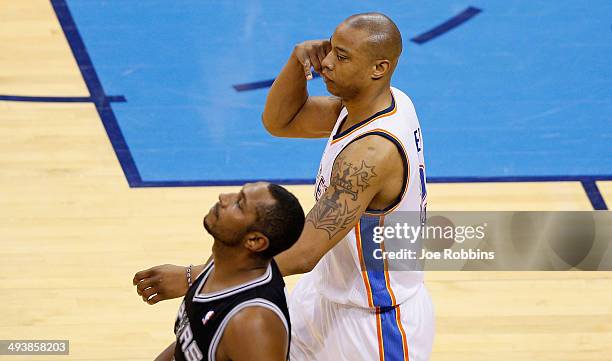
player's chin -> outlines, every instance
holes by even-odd
[[[208,232],[210,229],[212,219],[214,219],[215,215],[213,210],[211,208],[211,211],[203,217],[203,221],[202,222],[204,227]]]
[[[339,96],[339,91],[338,93],[337,89],[332,81],[327,81],[325,82],[327,91],[331,94],[335,96]]]
[[[207,233],[214,237],[213,230],[213,225],[210,218],[212,218],[208,215],[204,217],[203,222],[204,229],[205,229]]]

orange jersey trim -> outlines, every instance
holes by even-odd
[[[336,139],[332,140],[331,144],[335,144],[340,141],[347,138],[350,135],[361,129],[367,125],[379,119],[393,115],[397,112],[397,103],[394,96],[392,92],[391,91],[391,95],[393,99],[394,105],[394,107],[390,112],[382,114],[371,119],[365,122],[349,132]],[[337,131],[340,132],[340,128],[338,128]]]
[[[368,298],[368,303],[370,307],[374,307],[373,302],[373,297],[365,262],[362,251],[362,245],[360,231],[360,220],[355,227],[355,236],[357,244],[357,248],[361,266],[361,272],[364,282]]]
[[[378,343],[379,359],[380,361],[384,361],[385,357],[384,350],[384,344],[382,336],[382,319],[381,317],[379,308],[377,306],[376,311],[376,319],[377,333]]]
[[[392,305],[396,311],[396,323],[401,334],[402,338],[402,345],[404,357],[405,360],[409,360],[408,351],[407,338],[401,322],[400,307],[397,303],[394,293],[390,284],[388,265],[386,258],[383,258],[384,266],[384,274],[386,283],[386,287],[390,295],[392,301]],[[380,226],[384,225],[384,215],[380,219],[379,224]],[[384,253],[384,240],[381,244],[381,249]]]

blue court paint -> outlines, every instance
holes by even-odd
[[[101,101],[97,103],[104,122],[131,185],[216,184],[264,179],[303,181],[314,178],[325,140],[277,139],[268,135],[260,122],[266,91],[238,91],[233,87],[251,79],[272,79],[278,74],[296,43],[307,39],[328,38],[338,23],[352,13],[377,10],[388,14],[397,22],[406,40],[463,11],[467,4],[457,0],[399,2],[288,2],[281,8],[271,1],[214,3],[186,0],[178,4],[155,0],[139,4],[116,1],[100,2],[69,0],[70,6],[94,64],[79,63],[89,86],[113,94],[125,94],[131,101],[105,106]],[[499,181],[503,179],[555,180],[564,177],[588,177],[612,174],[612,66],[608,60],[612,54],[608,14],[612,13],[612,1],[595,0],[585,4],[577,1],[511,0],[503,2],[474,1],[468,4],[487,11],[422,47],[407,40],[392,84],[412,96],[421,124],[429,180]],[[311,95],[327,95],[322,81],[308,82]],[[64,26],[77,60],[85,48],[71,40],[74,29]],[[133,159],[133,168],[123,165],[127,155]],[[314,8],[326,8],[324,13],[310,11]]]
[[[420,45],[425,43],[453,29],[469,20],[483,10],[473,7],[468,7],[464,11],[441,24],[430,30],[411,39],[414,42]]]
[[[88,89],[94,103],[123,170],[129,185],[134,186],[141,181],[140,175],[114,114],[110,104],[112,99],[120,99],[116,97],[111,98],[106,95],[75,23],[65,0],[51,0],[51,3],[64,32]]]
[[[92,102],[97,101],[91,97],[62,97],[40,96],[20,96],[4,95],[0,95],[0,101],[6,101],[29,102],[40,102],[63,103],[69,103]],[[112,102],[127,102],[126,98],[123,96],[107,96],[105,101]]]

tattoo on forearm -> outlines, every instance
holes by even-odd
[[[357,165],[347,162],[343,156],[339,156],[336,160],[332,172],[331,179],[329,188],[309,213],[306,221],[311,224],[317,229],[325,230],[328,234],[330,239],[353,223],[357,215],[359,209],[359,205],[352,208],[348,201],[357,201],[360,193],[369,188],[371,179],[375,177],[374,166],[369,166],[362,159],[361,164]]]

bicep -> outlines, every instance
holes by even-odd
[[[308,214],[306,222],[309,226],[326,234],[329,239],[337,238],[340,232],[340,239],[355,225],[378,191],[380,178],[378,166],[374,160],[365,159],[362,154],[341,153],[334,162],[329,186]]]
[[[327,97],[321,96],[310,96],[303,105],[293,119],[285,128],[277,131],[275,135],[285,137],[314,138],[322,138],[329,137],[342,108],[342,103],[339,98],[331,96]]]

